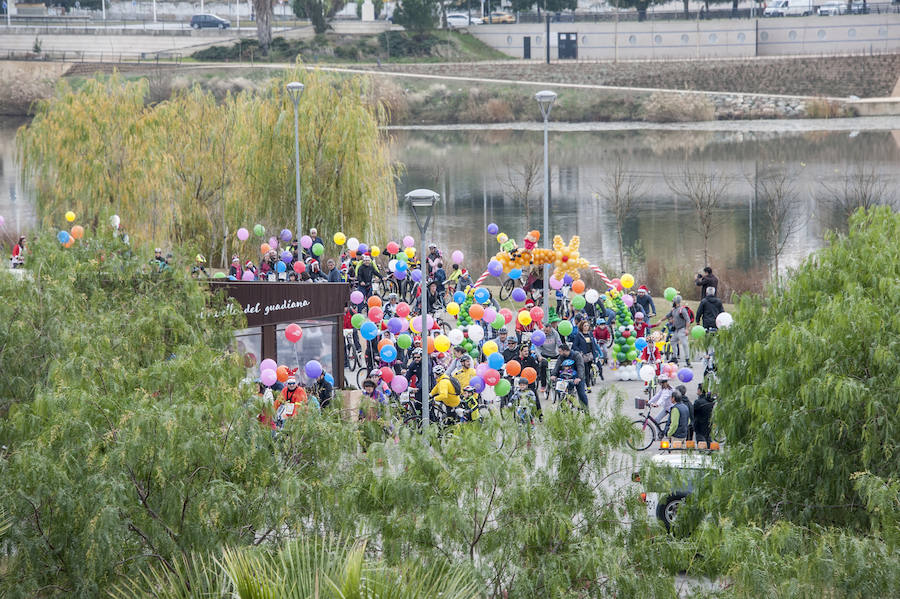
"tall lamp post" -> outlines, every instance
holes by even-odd
[[[301,197],[300,176],[299,153],[299,129],[298,120],[299,104],[300,98],[304,90],[304,84],[295,81],[287,84],[286,88],[294,106],[295,142],[295,180],[296,202],[296,238],[298,239],[302,235],[301,216]]]
[[[549,215],[549,190],[550,186],[548,148],[548,123],[550,112],[557,98],[557,94],[553,91],[546,90],[535,93],[535,98],[539,105],[544,122],[544,200],[543,204],[544,240],[545,245],[550,242]],[[544,323],[549,323],[550,313],[550,265],[545,263],[543,272],[544,290]]]
[[[427,348],[427,297],[426,236],[427,230],[433,215],[433,207],[441,199],[437,192],[426,189],[417,189],[406,194],[405,198],[409,204],[419,229],[421,240],[421,251],[420,258],[423,280],[421,284],[421,328],[423,356],[420,387],[422,396],[422,414],[423,430],[428,427],[430,411],[430,390],[428,378],[430,359]]]

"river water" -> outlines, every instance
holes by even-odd
[[[773,167],[786,168],[792,175],[803,224],[789,240],[780,262],[791,266],[823,244],[825,230],[835,222],[823,195],[823,185],[840,186],[846,175],[862,168],[880,174],[892,189],[900,189],[900,117],[819,121],[747,121],[665,125],[638,123],[555,124],[550,132],[551,234],[580,235],[582,254],[593,262],[613,266],[618,263],[618,241],[613,217],[596,198],[617,158],[642,183],[643,194],[636,214],[627,220],[623,237],[626,248],[640,243],[647,258],[667,267],[677,264],[696,270],[703,267],[703,242],[695,227],[696,215],[686,201],[677,199],[666,184],[688,168],[719,173],[729,184],[725,200],[716,211],[716,225],[710,241],[710,262],[719,269],[757,273],[771,266],[772,250],[766,236],[766,207],[760,197],[758,179]],[[438,191],[443,196],[428,236],[446,250],[461,249],[475,272],[498,250],[497,242],[485,233],[487,224],[494,221],[509,235],[520,240],[527,230],[542,228],[542,127],[535,124],[390,129],[392,158],[404,166],[397,187],[399,196],[420,186]],[[15,159],[15,131],[25,120],[0,120],[0,213],[6,224],[0,235],[5,241],[35,225],[34,202],[19,181]],[[398,234],[416,233],[416,224],[402,202],[393,231]],[[537,167],[528,203],[523,201],[520,179],[531,163]]]

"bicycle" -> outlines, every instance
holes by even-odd
[[[635,405],[638,410],[646,409],[645,413],[639,411],[639,418],[632,421],[633,434],[628,437],[626,444],[632,449],[638,451],[643,451],[650,447],[653,442],[662,437],[663,425],[657,421],[651,414],[651,410],[646,400],[642,398],[635,398]]]
[[[557,409],[565,409],[569,411],[580,411],[578,407],[578,399],[576,393],[574,380],[570,379],[558,379],[554,384],[554,390],[552,402]]]
[[[355,329],[344,329],[345,368],[349,369],[352,372],[356,370],[360,365],[364,363],[364,358],[361,354],[361,349],[357,347],[354,341],[356,332]]]

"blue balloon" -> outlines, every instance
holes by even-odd
[[[58,240],[61,244],[63,244],[67,243],[70,239],[70,235],[67,231],[61,230],[59,232],[57,236]]]
[[[456,291],[453,295],[453,301],[461,305],[465,302],[466,298],[465,292],[461,291]]]
[[[325,373],[324,378],[324,380],[328,382],[329,384],[334,385],[335,383],[334,377],[330,374],[329,373]]]
[[[386,362],[393,362],[397,357],[397,351],[395,347],[391,345],[384,345],[380,351],[380,355],[382,359]]]
[[[489,299],[490,295],[487,289],[483,288],[478,288],[474,293],[474,298],[476,302],[481,303],[485,302]]]
[[[377,336],[378,332],[378,328],[376,324],[370,321],[367,321],[361,325],[360,329],[360,333],[364,339],[368,340],[372,340]]]
[[[416,268],[418,269],[414,269],[411,273],[412,280],[415,282],[420,282],[422,278],[422,273],[421,269]]]
[[[638,338],[635,342],[635,348],[640,351],[647,347],[648,343],[644,338]]]
[[[531,338],[531,342],[536,346],[542,346],[546,340],[546,335],[541,330],[537,330],[532,333]]]
[[[481,376],[475,375],[470,379],[469,384],[474,388],[476,392],[480,393],[484,391],[485,383]]]
[[[502,369],[504,365],[503,355],[498,351],[488,356],[487,363],[490,367],[498,371]]]
[[[510,279],[517,280],[522,276],[522,272],[519,268],[515,268],[511,270],[510,271],[508,275]]]
[[[495,235],[499,233],[499,229],[498,225],[494,223],[490,223],[487,228],[487,232],[492,235]]]
[[[408,269],[408,265],[406,262],[398,261],[395,265],[395,271],[398,272],[404,272]]]
[[[275,266],[276,271],[279,273],[285,272],[287,270],[287,266],[284,261],[278,261]]]
[[[369,251],[369,247],[365,244],[364,243],[360,243],[357,250],[359,254],[365,254]]]
[[[233,275],[229,275],[227,278],[228,280],[233,281],[237,281],[237,278]]]

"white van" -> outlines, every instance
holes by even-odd
[[[811,0],[774,0],[764,9],[763,17],[795,16],[806,16],[814,14],[815,8]]]

